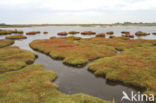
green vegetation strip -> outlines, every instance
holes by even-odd
[[[35,59],[37,56],[37,55],[33,53],[26,50],[19,49],[18,47],[14,46],[13,47],[11,46],[7,47],[5,47],[0,49],[0,73],[5,72],[12,71],[23,68],[25,66],[28,64],[32,64]]]
[[[0,39],[0,48],[11,45],[15,42],[12,40],[4,39]]]
[[[34,65],[31,65],[24,68],[20,70],[6,73],[0,74],[0,102],[3,103],[110,103],[112,102],[104,101],[101,99],[83,94],[66,95],[62,93],[57,90],[58,86],[55,84],[50,81],[52,81],[56,79],[56,73],[52,71],[49,71],[45,70],[43,66],[38,64]]]

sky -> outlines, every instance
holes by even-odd
[[[156,22],[156,0],[0,0],[0,23],[15,24],[94,24],[107,24],[119,22]]]

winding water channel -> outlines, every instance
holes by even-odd
[[[29,43],[34,40],[37,39],[47,39],[52,36],[56,36],[56,33],[61,31],[65,31],[68,28],[68,31],[73,30],[77,30],[78,27],[73,27],[72,30],[70,27],[33,27],[31,28],[20,28],[20,30],[22,30],[26,32],[29,31],[33,31],[38,30],[42,32],[44,31],[48,31],[50,33],[48,34],[40,34],[32,36],[27,36],[28,38],[24,40],[16,40],[14,44],[12,45],[17,46],[18,46],[22,49],[24,49],[29,50],[38,54],[38,58],[36,59],[34,63],[37,64],[41,64],[48,70],[52,70],[56,72],[58,76],[58,77],[55,81],[55,83],[59,85],[59,90],[64,93],[69,94],[80,93],[84,93],[101,98],[105,100],[111,100],[114,98],[116,102],[117,103],[133,103],[127,101],[121,102],[122,95],[123,97],[122,91],[124,91],[129,94],[133,91],[136,93],[139,92],[135,89],[127,86],[124,86],[120,84],[115,84],[107,83],[107,81],[103,78],[97,77],[95,76],[87,70],[87,69],[89,62],[85,67],[81,68],[76,68],[67,66],[62,63],[62,61],[53,60],[48,56],[39,52],[37,52],[33,50],[29,47]],[[94,27],[87,28],[90,28],[86,30],[90,30],[92,28],[92,30],[97,30],[97,26],[96,29]],[[79,27],[80,28],[79,31],[81,31],[85,28],[81,27]],[[4,36],[1,36],[0,39],[4,38]],[[151,30],[155,29],[156,31],[156,27]],[[153,37],[151,38],[156,38],[156,37],[151,36]],[[62,28],[61,30],[57,28]],[[98,29],[101,30],[101,29],[102,28]],[[15,28],[10,28],[13,29]]]

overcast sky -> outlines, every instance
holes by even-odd
[[[128,21],[133,22],[156,22],[156,0],[0,0],[0,23],[21,24],[29,24],[52,23],[57,23],[61,24],[66,23],[111,23]]]

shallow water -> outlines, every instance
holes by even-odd
[[[40,64],[44,65],[46,69],[51,70],[53,70],[57,72],[58,77],[55,82],[55,83],[59,85],[59,90],[67,94],[82,93],[84,93],[101,98],[107,100],[111,100],[114,98],[116,101],[116,103],[134,103],[132,102],[125,101],[121,102],[122,92],[123,91],[124,91],[129,94],[130,94],[131,91],[138,92],[137,90],[130,87],[124,86],[120,84],[108,84],[104,78],[97,77],[87,70],[87,64],[85,67],[81,68],[76,68],[67,66],[62,63],[62,61],[59,61],[51,59],[50,57],[41,53],[35,51],[30,48],[29,45],[30,42],[36,39],[47,39],[52,36],[57,36],[57,32],[74,30],[81,31],[91,30],[93,31],[100,32],[104,32],[112,30],[117,34],[116,32],[119,32],[125,30],[129,31],[133,28],[133,32],[140,30],[147,32],[151,31],[155,33],[154,28],[156,31],[156,27],[63,27],[34,27],[24,28],[20,28],[20,30],[24,30],[24,32],[38,30],[42,32],[44,31],[48,31],[50,33],[48,34],[40,34],[29,36],[27,36],[28,38],[24,40],[16,40],[14,45],[18,46],[23,49],[29,50],[38,54],[38,58],[36,59],[35,64]],[[150,35],[152,36],[144,37],[147,39],[156,39],[156,36]],[[0,36],[0,39],[5,38],[5,36]],[[78,34],[77,36],[82,36]],[[84,36],[87,37],[91,37],[89,36]],[[14,29],[16,28],[12,28],[10,29]]]
[[[105,26],[99,27],[101,26],[95,27],[88,27],[72,26],[50,26],[46,27],[32,27],[16,28],[0,28],[1,29],[8,29],[15,30],[13,29],[22,30],[26,32],[33,31],[42,31],[40,32],[48,31],[49,33],[44,35],[51,36],[57,36],[57,33],[60,32],[66,31],[66,32],[74,30],[77,31],[81,32],[84,31],[95,31],[97,33],[102,33],[102,32],[106,33],[108,31],[114,31],[114,35],[117,36],[121,36],[121,31],[128,31],[132,34],[135,34],[135,32],[140,31],[151,33],[151,34],[147,36],[137,37],[134,38],[152,39],[156,39],[156,35],[152,35],[152,33],[156,32],[156,26]],[[83,36],[79,34],[75,35],[75,36],[87,38],[89,37],[93,37],[96,35],[88,36]],[[105,36],[107,37],[110,35]],[[70,35],[69,35],[67,36],[72,36]]]

